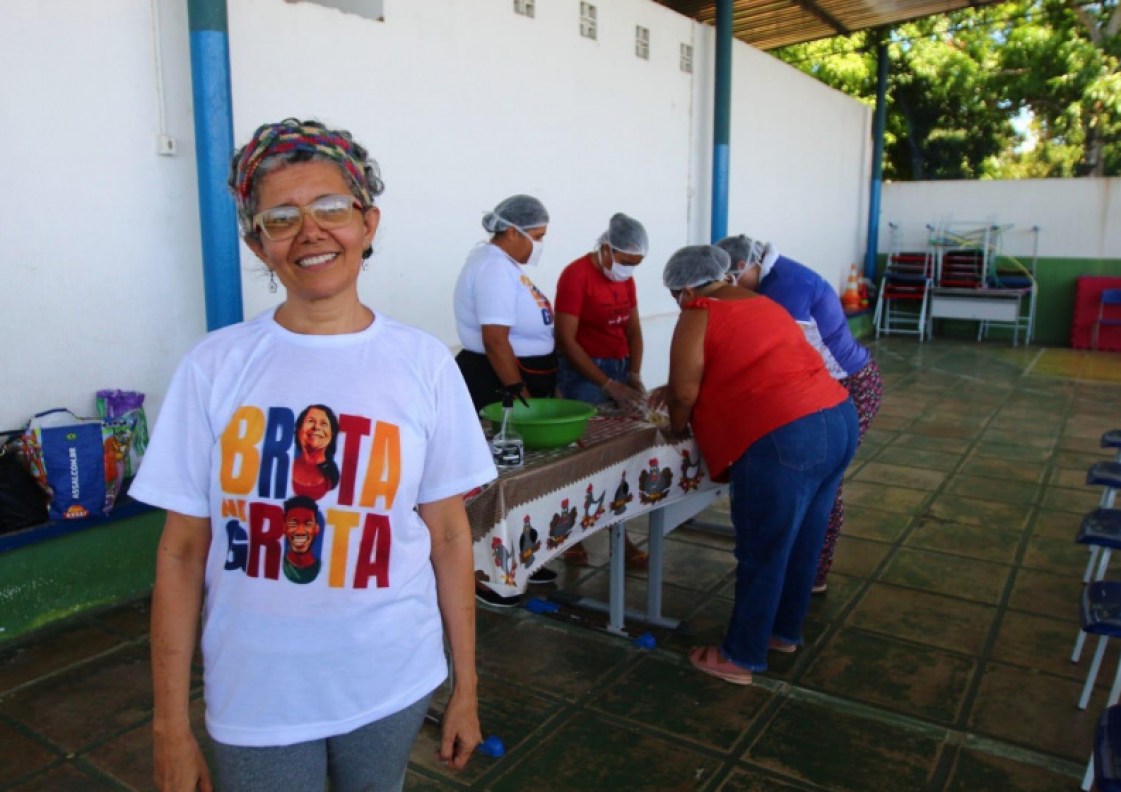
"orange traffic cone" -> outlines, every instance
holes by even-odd
[[[851,265],[846,286],[841,296],[841,302],[845,311],[850,312],[854,312],[860,310],[860,298],[857,279],[857,269],[855,263]]]

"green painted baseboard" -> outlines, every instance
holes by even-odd
[[[150,591],[154,581],[156,550],[165,514],[157,510],[91,527],[85,530],[0,553],[0,644],[83,611],[138,597]]]

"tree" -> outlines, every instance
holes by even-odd
[[[1121,11],[1116,0],[1077,5],[1061,0],[1019,0],[955,12],[897,26],[886,33],[889,59],[888,108],[884,176],[893,179],[996,178],[1121,174],[1121,75],[1119,71]],[[828,84],[866,102],[874,104],[876,32],[863,33],[784,48],[774,54]]]

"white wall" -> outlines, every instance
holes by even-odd
[[[1032,226],[1039,226],[1039,257],[1121,258],[1121,178],[1079,178],[1075,179],[1041,179],[1010,181],[936,181],[885,184],[883,193],[879,248],[886,253],[891,243],[889,222],[895,222],[910,244],[925,237],[925,226],[952,223],[952,228],[966,230],[987,225],[1012,225],[1003,233],[1004,251],[1016,256],[1031,256],[1033,248]]]
[[[613,212],[622,210],[642,220],[650,232],[652,251],[636,279],[647,338],[646,380],[654,384],[666,375],[665,349],[677,310],[660,284],[661,266],[676,247],[708,240],[709,216],[713,31],[648,0],[599,1],[599,40],[578,36],[579,0],[538,0],[536,19],[516,16],[510,0],[386,0],[384,23],[310,3],[228,0],[235,137],[242,144],[258,124],[293,115],[349,128],[380,163],[387,186],[374,259],[359,288],[371,307],[427,329],[455,346],[450,293],[469,247],[483,238],[481,213],[514,191],[540,196],[552,215],[543,263],[533,278],[550,295],[563,266],[589,249]],[[7,189],[0,192],[5,279],[16,287],[0,327],[21,343],[0,347],[8,383],[0,407],[0,427],[20,425],[35,410],[63,405],[88,413],[97,387],[121,387],[145,390],[154,413],[178,358],[204,330],[185,3],[154,0],[162,24],[162,73],[168,131],[178,143],[177,157],[159,157],[151,0],[106,0],[96,5],[16,0],[0,9],[0,73],[30,75],[9,83],[0,112],[33,125],[4,124]],[[734,49],[731,229],[766,238],[838,283],[849,262],[859,259],[866,192],[868,110],[739,42]],[[275,304],[255,259],[242,248],[243,291],[246,317]],[[634,56],[634,25],[650,28],[651,60]],[[681,42],[695,47],[694,75],[679,70]],[[47,214],[27,204],[42,196],[58,208]]]

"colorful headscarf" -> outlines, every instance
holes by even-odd
[[[342,169],[364,207],[373,206],[373,197],[381,192],[381,184],[374,170],[368,165],[366,150],[352,139],[348,132],[332,130],[315,121],[300,121],[290,117],[278,123],[262,125],[256,130],[248,143],[235,154],[230,181],[230,185],[235,195],[239,215],[243,215],[253,184],[253,178],[259,166],[266,158],[291,152],[305,151],[318,154],[338,164]]]

